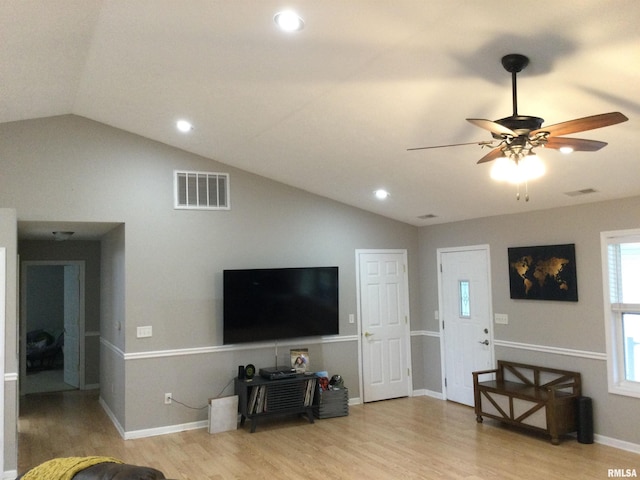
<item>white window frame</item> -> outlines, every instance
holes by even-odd
[[[611,297],[611,283],[613,273],[609,271],[609,261],[608,246],[623,243],[640,243],[640,229],[614,231],[601,232],[601,246],[603,281],[604,314],[607,361],[608,389],[610,393],[640,398],[640,382],[627,381],[625,375],[625,356],[622,319],[623,313],[640,313],[640,304],[613,303]]]

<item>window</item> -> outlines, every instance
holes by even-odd
[[[459,283],[459,316],[462,318],[471,318],[470,305],[470,282],[467,280],[460,280]]]
[[[229,175],[224,173],[181,171],[174,171],[174,208],[179,209],[193,209],[226,210],[230,209],[229,194]]]
[[[609,392],[632,396],[640,397],[640,230],[629,231],[605,232],[601,233],[603,267],[605,323],[607,346]]]

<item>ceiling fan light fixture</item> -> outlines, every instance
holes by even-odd
[[[573,152],[574,150],[574,148],[570,146],[564,146],[559,148],[559,151],[564,154],[569,154]]]
[[[535,155],[529,155],[519,160],[512,158],[502,157],[496,160],[491,170],[490,174],[491,178],[497,181],[503,181],[518,185],[538,178],[545,174],[546,168],[543,162]]]

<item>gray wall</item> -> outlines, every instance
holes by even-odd
[[[5,208],[0,208],[0,247],[6,248],[6,270],[5,313],[5,344],[0,352],[4,355],[5,368],[4,375],[4,471],[17,471],[17,442],[18,384],[17,339],[16,335],[18,327],[17,316],[17,280],[18,276],[17,261],[17,217],[15,209]]]
[[[353,397],[360,396],[357,363],[356,325],[348,323],[349,313],[356,313],[355,249],[373,248],[407,249],[409,262],[417,262],[417,228],[356,209],[80,117],[62,116],[0,125],[0,154],[6,172],[0,192],[0,205],[15,206],[19,221],[112,222],[122,224],[101,240],[100,382],[102,399],[124,433],[206,420],[207,412],[163,405],[164,392],[171,392],[176,399],[195,406],[206,405],[208,399],[218,394],[236,374],[238,364],[273,365],[274,344],[258,348],[232,350],[222,345],[222,271],[227,268],[338,265],[340,273],[340,339],[281,346],[282,362],[291,347],[308,347],[314,364],[332,373],[342,373]],[[173,171],[177,169],[230,172],[231,211],[186,211],[173,209]],[[411,309],[417,311],[418,287],[417,269],[409,269]],[[152,338],[136,339],[136,326],[152,325]]]
[[[603,294],[600,236],[601,231],[640,228],[640,197],[544,211],[529,211],[517,215],[499,216],[420,229],[420,275],[421,293],[420,316],[425,319],[427,331],[439,332],[438,322],[434,318],[434,311],[438,309],[437,272],[437,248],[486,244],[490,246],[492,282],[493,313],[503,313],[509,316],[509,325],[494,325],[495,340],[503,345],[496,347],[496,358],[580,371],[583,376],[583,394],[593,398],[595,432],[600,435],[640,445],[640,399],[609,394],[607,390]],[[511,300],[509,290],[507,247],[562,244],[575,243],[579,302]],[[425,386],[441,393],[440,346],[438,338],[428,338],[425,342],[428,356],[433,368],[426,369]],[[517,344],[526,344],[528,349],[518,348]]]

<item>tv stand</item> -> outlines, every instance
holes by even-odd
[[[251,420],[251,433],[255,432],[259,420],[271,416],[281,415],[302,414],[306,415],[310,423],[314,423],[313,402],[317,381],[317,377],[301,374],[297,374],[292,377],[273,380],[257,377],[250,380],[235,378],[235,392],[238,396],[238,409],[241,415],[241,427],[247,418]]]

